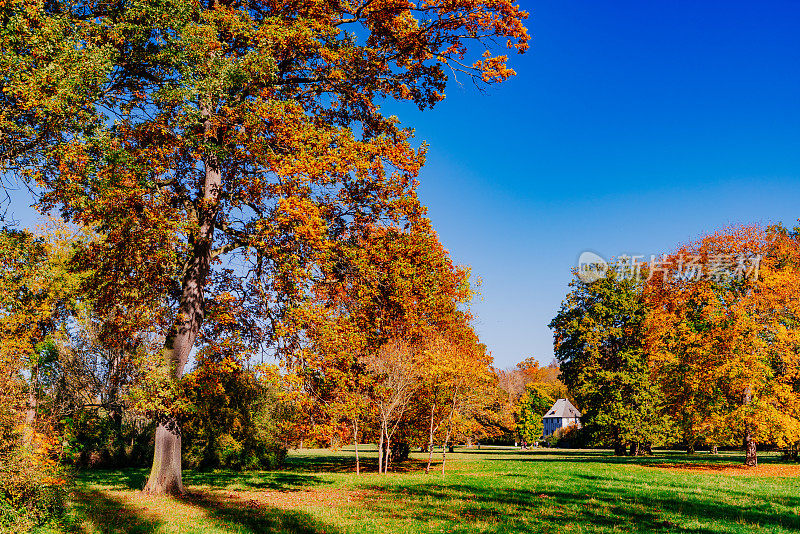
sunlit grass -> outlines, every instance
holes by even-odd
[[[741,456],[673,453],[641,458],[615,458],[605,451],[524,451],[485,448],[481,450],[462,450],[448,456],[447,473],[424,474],[425,454],[413,453],[411,461],[397,468],[404,471],[383,476],[375,474],[375,452],[364,453],[368,474],[355,476],[352,451],[305,450],[291,453],[288,467],[282,471],[234,473],[226,471],[184,473],[187,496],[181,499],[145,497],[138,492],[146,476],[145,470],[99,471],[81,473],[62,531],[96,533],[294,533],[535,532],[570,533],[593,532],[695,532],[708,533],[797,532],[800,526],[800,467],[782,464],[777,456],[761,455],[761,466],[753,471],[740,468]]]

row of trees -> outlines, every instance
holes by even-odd
[[[208,310],[207,327],[189,372],[177,381],[156,328],[125,328],[129,336],[121,344],[115,319],[99,315],[86,283],[95,274],[79,260],[101,237],[54,221],[43,234],[9,230],[0,231],[2,326],[4,467],[16,465],[32,451],[39,451],[40,466],[48,466],[47,480],[61,480],[57,462],[90,466],[138,466],[153,459],[154,433],[158,424],[174,424],[183,448],[181,464],[196,467],[267,468],[279,465],[288,446],[311,441],[336,446],[346,441],[379,443],[379,471],[386,473],[392,461],[404,459],[411,447],[442,445],[444,456],[451,441],[477,439],[494,431],[492,411],[498,403],[490,356],[472,329],[466,305],[472,295],[466,270],[454,266],[432,232],[379,229],[337,264],[336,277],[294,309],[284,328],[302,334],[282,338],[296,345],[285,349],[282,368],[256,363],[263,352],[254,352],[236,310],[237,299],[228,294],[226,306]]]
[[[554,332],[556,355],[561,364],[562,378],[583,410],[583,422],[595,443],[613,446],[619,455],[630,445],[632,454],[656,444],[683,442],[690,452],[702,444],[716,450],[716,446],[740,444],[746,449],[745,464],[756,465],[756,443],[791,448],[800,440],[800,293],[800,229],[789,230],[779,225],[767,228],[745,227],[722,231],[681,247],[658,263],[658,270],[643,270],[641,279],[632,272],[610,268],[596,282],[573,281],[571,291],[550,326]],[[692,274],[687,273],[687,258],[694,258]]]
[[[288,447],[310,442],[337,447],[348,441],[356,445],[356,472],[360,471],[358,443],[373,442],[379,445],[379,471],[385,473],[414,446],[429,450],[427,470],[431,469],[434,445],[442,445],[441,469],[453,441],[469,442],[502,432],[505,427],[498,413],[503,404],[489,354],[472,329],[466,304],[471,295],[467,271],[454,266],[432,232],[416,235],[398,230],[379,230],[375,243],[362,242],[355,257],[363,263],[339,264],[339,282],[324,286],[337,296],[312,294],[287,322],[304,335],[283,338],[296,344],[279,367],[257,363],[269,351],[252,351],[236,314],[236,299],[208,314],[208,329],[187,373],[177,381],[156,328],[130,329],[125,343],[119,343],[117,323],[97,313],[85,284],[92,277],[78,260],[98,237],[55,222],[44,234],[7,230],[0,231],[2,306],[2,450],[4,478],[0,510],[12,515],[28,507],[33,522],[40,496],[63,495],[65,476],[61,466],[116,467],[143,465],[152,461],[157,425],[166,423],[181,438],[181,467],[272,468],[280,465]],[[49,504],[36,513],[47,514]]]

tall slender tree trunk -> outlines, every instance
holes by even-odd
[[[429,473],[431,467],[433,451],[434,441],[434,433],[435,431],[434,426],[435,408],[436,404],[434,402],[431,407],[430,423],[429,430],[428,453],[429,453],[427,465],[425,473]]]
[[[388,473],[389,464],[391,455],[391,449],[390,438],[388,430],[388,423],[387,423],[384,430],[385,434],[385,449],[384,470],[384,474]]]
[[[29,389],[28,400],[25,416],[25,424],[23,428],[23,443],[28,446],[34,445],[35,427],[38,411],[38,370],[39,368],[37,364],[31,371],[31,381]]]
[[[202,201],[196,207],[198,226],[195,234],[190,236],[189,243],[191,251],[186,263],[181,283],[181,293],[176,320],[165,340],[164,354],[171,367],[174,381],[181,378],[204,317],[204,287],[211,264],[214,227],[219,204],[219,198],[222,181],[220,166],[216,155],[210,153],[204,157],[205,177],[200,185]],[[143,490],[146,494],[183,494],[181,462],[181,434],[179,422],[173,416],[168,416],[158,423],[156,432],[154,458],[149,478]],[[212,144],[216,141],[210,118],[209,104],[202,104],[201,109],[205,139]]]
[[[109,407],[109,416],[113,423],[115,431],[121,435],[122,423],[122,412],[119,408],[118,403],[119,388],[118,383],[118,371],[122,358],[121,351],[115,351],[114,355],[110,362],[109,369],[109,378],[108,376],[109,386],[106,402]]]
[[[446,455],[448,448],[448,443],[450,439],[452,426],[450,419],[448,422],[446,434],[443,444],[442,457],[442,464],[441,471],[443,475],[445,473]]]
[[[745,450],[745,459],[744,464],[748,466],[752,467],[757,465],[757,457],[756,442],[753,435],[752,425],[746,420],[743,441],[743,446]],[[752,396],[751,389],[748,385],[743,394],[743,405],[746,406],[750,404]]]
[[[378,470],[379,474],[383,474],[383,462],[384,440],[384,428],[383,421],[381,421],[381,428],[379,441]]]
[[[446,433],[443,445],[442,458],[442,466],[441,473],[445,474],[446,453],[449,441],[450,441],[452,430],[452,421],[457,408],[457,400],[460,389],[460,384],[454,388],[451,403],[450,412],[447,419]]]
[[[354,443],[355,450],[356,468],[356,474],[360,476],[360,466],[358,446],[358,423],[357,419],[353,419]]]
[[[447,444],[449,437],[449,432],[448,435],[443,442],[442,449],[442,458],[441,473],[444,474],[445,472],[446,457],[447,449]]]

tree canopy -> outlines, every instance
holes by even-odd
[[[610,269],[604,276],[591,283],[585,283],[576,278],[571,284],[572,289],[550,326],[554,333],[554,351],[561,364],[562,379],[575,397],[582,412],[582,423],[597,444],[612,445],[618,454],[623,454],[627,445],[651,444],[659,440],[663,427],[657,412],[659,397],[657,387],[651,380],[648,360],[643,341],[643,325],[646,309],[641,297],[642,285],[630,278],[622,278]]]

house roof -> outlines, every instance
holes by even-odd
[[[551,408],[544,416],[546,418],[570,418],[581,417],[581,412],[566,399],[558,399]]]

